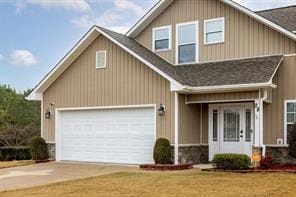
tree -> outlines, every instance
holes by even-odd
[[[28,101],[24,98],[30,93],[31,90],[24,91],[23,93],[17,93],[14,89],[9,86],[3,85],[5,86],[0,86],[0,146],[18,146],[27,145],[29,140],[33,136],[38,135],[40,128],[40,102],[32,101]]]

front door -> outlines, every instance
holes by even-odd
[[[209,152],[210,160],[216,153],[234,153],[251,155],[252,147],[252,136],[253,122],[252,104],[230,104],[224,105],[211,105],[209,115]]]

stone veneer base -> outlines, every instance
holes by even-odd
[[[188,163],[195,164],[204,163],[208,163],[209,161],[209,150],[208,145],[186,145],[184,146],[179,146],[179,163],[184,164]],[[173,156],[172,160],[174,161],[174,146],[171,146],[172,158]]]
[[[55,144],[56,145],[55,143],[47,143],[47,146],[50,160],[51,159],[55,159],[56,148]]]

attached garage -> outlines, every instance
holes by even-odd
[[[68,109],[58,109],[56,118],[56,159],[59,161],[75,161],[92,162],[115,163],[130,164],[151,163],[153,160],[153,147],[155,139],[156,129],[156,117],[155,106],[141,107],[137,106],[135,107],[107,108]]]

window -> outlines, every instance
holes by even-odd
[[[177,24],[176,29],[176,64],[196,63],[198,60],[198,28],[198,22],[191,22],[187,23]]]
[[[171,48],[171,26],[164,26],[166,27],[162,27],[154,28],[153,31],[153,44],[152,42],[153,47],[153,51],[163,51],[170,50]]]
[[[224,18],[218,18],[214,19],[204,20],[204,44],[212,44],[223,43],[224,41]]]
[[[213,141],[218,141],[218,110],[213,110]]]
[[[97,51],[96,54],[96,68],[105,68],[106,66],[106,51]]]
[[[246,118],[245,119],[246,123],[245,121],[246,126],[245,139],[246,142],[251,142],[251,134],[252,132],[251,123],[252,125],[251,121],[252,123],[251,116],[251,109],[246,109],[246,115],[245,113]]]
[[[290,132],[293,126],[296,122],[296,100],[291,101],[290,99],[289,101],[285,101],[285,129],[284,127],[285,135],[285,143],[286,145],[289,140]]]

